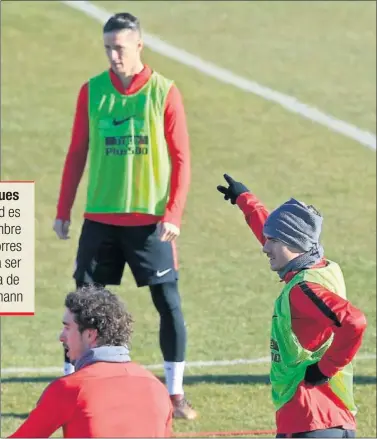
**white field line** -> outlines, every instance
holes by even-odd
[[[241,365],[264,364],[270,363],[270,357],[261,357],[259,358],[244,359],[224,360],[200,361],[186,362],[186,368],[206,368],[210,367],[217,368]],[[61,374],[63,369],[63,365],[60,367],[44,367],[40,368],[24,367],[13,367],[1,369],[1,376],[14,374],[41,373],[57,373]],[[353,362],[369,360],[376,360],[376,354],[359,354]],[[143,366],[150,370],[164,370],[164,364],[152,364]]]
[[[184,50],[163,41],[157,36],[145,33],[144,38],[145,45],[153,51],[197,70],[224,83],[230,84],[240,89],[254,94],[264,99],[277,103],[287,110],[324,126],[335,132],[337,132],[356,141],[361,144],[371,149],[376,150],[376,134],[363,130],[351,124],[327,114],[316,108],[301,102],[294,97],[279,92],[237,75],[226,69],[219,67],[212,63],[204,60]],[[87,1],[71,1],[61,0],[61,2],[84,13],[89,16],[103,23],[113,14]]]

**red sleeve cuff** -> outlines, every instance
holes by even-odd
[[[70,209],[65,209],[60,206],[58,206],[56,218],[57,219],[65,221],[70,221],[71,217],[70,213]]]
[[[250,208],[252,209],[257,206],[260,202],[258,198],[253,194],[248,192],[242,193],[244,194],[239,195],[236,201],[236,203],[240,209],[244,212],[247,208],[248,212],[250,212]]]
[[[172,224],[179,228],[181,227],[181,218],[168,211],[167,211],[163,217],[162,221],[165,222],[171,223]]]

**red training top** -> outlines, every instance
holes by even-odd
[[[182,215],[185,205],[190,183],[190,162],[189,139],[184,108],[181,95],[177,87],[173,85],[170,89],[166,100],[164,118],[164,126],[165,136],[170,154],[172,167],[170,197],[163,217],[137,213],[127,214],[85,214],[84,217],[101,223],[124,226],[134,226],[154,224],[161,220],[168,222],[180,227]],[[88,83],[85,83],[81,88],[78,96],[70,146],[66,158],[62,178],[56,218],[63,220],[70,220],[70,215],[76,194],[86,163],[89,141],[88,100]],[[151,67],[145,65],[143,70],[134,76],[126,90],[116,75],[110,68],[109,72],[112,83],[118,92],[127,95],[133,94],[140,90],[148,81],[152,73]]]
[[[330,347],[319,362],[319,367],[324,375],[331,377],[351,361],[354,357],[361,344],[363,335],[366,328],[366,320],[364,314],[351,303],[316,283],[307,282],[299,286],[294,286],[290,293],[290,305],[293,331],[304,348],[313,351],[317,349],[334,333],[334,339]],[[301,382],[293,398],[276,412],[277,433],[289,434],[341,426],[345,429],[356,430],[355,418],[332,391],[328,384],[314,386]],[[260,201],[252,194],[246,193],[237,197],[237,204],[244,213],[246,221],[259,241],[264,245],[263,225],[269,213]],[[297,272],[289,272],[283,281],[288,283]],[[312,268],[316,268],[326,265],[324,259]]]
[[[45,438],[49,437],[62,426],[64,438],[85,438],[98,437],[102,438],[151,437],[172,437],[172,418],[173,410],[171,401],[166,388],[154,375],[136,363],[113,363],[99,362],[85,367],[74,373],[57,379],[46,388],[36,406],[25,421],[10,438]]]

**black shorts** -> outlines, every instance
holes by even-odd
[[[78,246],[75,270],[73,276],[77,283],[97,283],[105,285],[120,285],[126,263],[130,268],[138,287],[174,281],[178,280],[178,270],[175,242],[162,242],[157,235],[157,225],[137,226],[117,226],[100,223],[85,219],[83,224]]]

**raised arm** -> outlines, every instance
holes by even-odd
[[[217,190],[223,194],[225,200],[229,200],[234,205],[236,203],[243,213],[246,221],[256,237],[263,246],[265,242],[265,239],[263,233],[263,226],[269,214],[269,212],[261,202],[255,195],[250,193],[249,189],[241,183],[236,181],[228,175],[224,173],[224,177],[229,186],[228,188],[224,186],[217,186]]]

